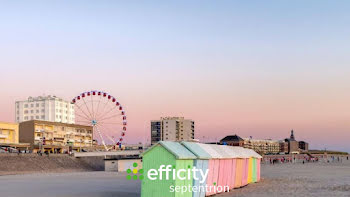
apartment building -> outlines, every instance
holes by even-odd
[[[45,121],[35,120],[28,121],[19,123],[19,141],[22,143],[29,143],[33,151],[36,152],[40,150],[47,152],[53,152],[62,153],[66,151],[70,148],[74,150],[79,150],[93,146],[93,130],[92,126],[79,125]]]
[[[15,122],[19,123],[24,121],[35,120],[39,120],[55,122],[59,122],[73,124],[75,123],[75,116],[74,105],[69,102],[55,96],[49,96],[30,97],[24,101],[16,101],[15,106]]]
[[[194,121],[193,121],[189,119],[185,119],[184,117],[163,117],[159,120],[155,120],[151,121],[151,143],[152,145],[158,142],[159,141],[181,141],[190,140],[194,139]]]
[[[19,125],[16,123],[14,123],[0,122],[0,144],[18,144],[19,142]]]
[[[294,154],[302,152],[308,152],[309,145],[307,142],[303,141],[296,141],[295,139],[294,132],[292,129],[291,132],[290,137],[283,140],[275,141],[277,140],[263,140],[248,138],[242,138],[236,135],[231,135],[224,138],[220,140],[220,144],[234,146],[239,146],[252,149],[261,154],[280,154],[278,153],[284,154],[288,153],[290,154]]]
[[[280,151],[280,145],[279,141],[271,140],[263,140],[248,138],[242,138],[236,135],[231,135],[233,136],[227,136],[224,138],[220,140],[220,144],[234,146],[240,146],[246,148],[252,149],[261,154],[278,154]]]

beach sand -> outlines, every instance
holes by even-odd
[[[344,160],[344,158],[342,163],[335,162],[329,163],[322,162],[318,163],[277,164],[273,165],[267,164],[263,164],[262,167],[261,182],[252,184],[240,189],[236,189],[228,193],[217,195],[224,197],[260,197],[283,196],[309,197],[314,196],[321,197],[343,197],[350,197],[350,161]]]
[[[231,192],[217,195],[219,197],[272,197],[277,196],[314,197],[350,197],[350,162],[343,159],[343,163],[309,163],[303,164],[299,163],[295,164],[277,164],[273,165],[267,164],[262,164],[262,178],[261,182],[252,184],[242,188],[233,190]],[[44,173],[0,176],[0,197],[35,197],[39,196],[50,197],[136,197],[140,196],[141,185],[140,181],[126,181],[126,173],[104,172],[71,172],[67,173]]]

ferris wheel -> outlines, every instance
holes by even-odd
[[[75,120],[76,124],[88,125],[93,127],[93,132],[95,140],[97,140],[99,144],[102,144],[107,151],[109,150],[108,145],[121,145],[126,132],[126,128],[127,124],[125,111],[121,105],[116,98],[109,94],[105,92],[101,91],[90,91],[88,92],[84,92],[72,99],[72,103],[75,107]],[[98,138],[96,138],[96,134],[98,134]]]

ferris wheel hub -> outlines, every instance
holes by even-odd
[[[92,120],[91,122],[93,126],[96,126],[97,125],[97,121],[96,120]]]

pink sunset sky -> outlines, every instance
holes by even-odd
[[[195,135],[198,140],[215,141],[231,134],[258,139],[283,139],[289,136],[290,130],[294,128],[296,139],[309,142],[311,149],[328,149],[350,151],[350,67],[349,14],[346,8],[335,4],[316,7],[305,5],[297,12],[281,2],[273,6],[226,2],[206,2],[201,10],[194,4],[179,2],[167,5],[161,3],[139,4],[128,2],[96,5],[92,2],[82,4],[74,3],[32,5],[28,3],[17,4],[10,2],[0,8],[0,17],[8,19],[1,25],[6,31],[0,31],[0,91],[0,121],[14,122],[15,100],[25,100],[28,96],[54,95],[69,100],[85,91],[102,90],[114,95],[121,102],[127,113],[129,126],[125,141],[129,143],[144,142],[150,135],[150,121],[165,116],[184,116],[195,121]]]

